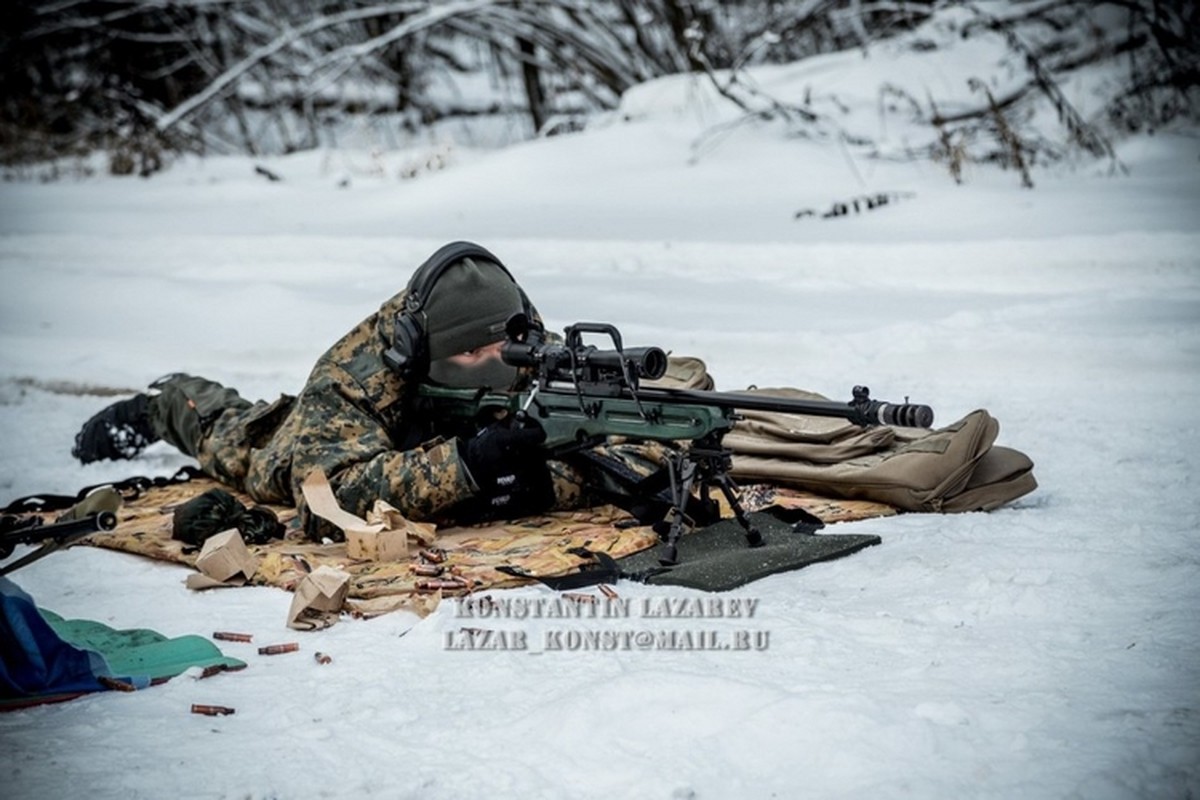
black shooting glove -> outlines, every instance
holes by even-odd
[[[515,428],[507,417],[481,429],[475,435],[459,444],[460,455],[473,479],[481,489],[495,484],[499,477],[522,471],[533,463],[541,463],[544,467],[544,456],[539,447],[545,440],[545,431],[535,423],[528,423]]]
[[[478,488],[477,496],[463,505],[456,516],[463,522],[502,519],[510,519],[542,512],[553,504],[554,496],[552,483],[541,445],[545,439],[545,431],[535,423],[527,422],[517,428],[507,419],[490,424],[469,439],[459,441],[460,456]]]

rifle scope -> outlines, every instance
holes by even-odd
[[[588,380],[599,380],[606,376],[624,377],[627,373],[639,378],[655,380],[666,374],[669,359],[662,349],[654,346],[623,348],[619,332],[609,323],[581,323],[566,328],[566,345],[547,343],[529,343],[511,340],[502,346],[502,359],[511,366],[535,368],[542,374],[552,379],[573,380],[581,376]],[[613,341],[614,349],[600,349],[582,342],[582,333],[596,333],[608,335]]]

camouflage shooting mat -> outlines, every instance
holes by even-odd
[[[455,576],[466,585],[456,589],[422,587],[430,580],[415,573],[421,548],[411,546],[409,561],[365,561],[349,558],[346,543],[314,544],[297,528],[295,508],[272,506],[289,531],[284,539],[247,547],[260,561],[248,584],[274,586],[291,591],[304,576],[323,564],[351,575],[346,610],[367,617],[405,608],[424,614],[433,609],[442,595],[458,595],[531,583],[531,578],[500,571],[500,566],[540,577],[566,575],[580,570],[589,560],[570,551],[581,548],[619,560],[652,549],[659,541],[650,527],[638,526],[626,512],[610,505],[571,512],[558,512],[499,524],[437,529],[434,547],[445,554],[444,577]],[[116,530],[87,537],[82,543],[195,567],[198,552],[171,538],[174,509],[211,488],[229,488],[203,476],[128,493],[119,511]],[[749,512],[765,509],[802,509],[827,524],[898,514],[896,508],[879,502],[825,498],[795,489],[758,484],[743,488],[743,502]],[[834,557],[823,541],[842,537],[794,534],[789,558],[765,572],[758,566],[742,573],[759,576]],[[730,533],[707,537],[705,550],[727,545],[740,552],[747,549],[739,530],[731,519],[709,529],[732,525]],[[753,552],[768,555],[784,536],[777,529],[765,529],[768,547]],[[687,541],[704,532],[700,530],[681,539],[682,562],[692,549]],[[654,582],[687,584],[688,569],[680,571],[686,581],[672,581],[661,576]],[[875,537],[852,537],[858,547],[842,548],[842,555],[864,545],[856,540]],[[232,494],[248,506],[255,505],[246,495]]]

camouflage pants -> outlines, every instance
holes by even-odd
[[[203,378],[176,373],[153,384],[158,393],[152,396],[149,409],[151,425],[159,437],[196,459],[205,473],[249,495],[259,502],[293,504],[290,482],[290,452],[278,434],[296,399],[285,394],[273,403],[262,401],[253,403],[241,397],[236,390]]]

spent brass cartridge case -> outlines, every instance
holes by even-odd
[[[240,642],[252,642],[252,635],[250,634],[222,631],[217,631],[212,634],[213,639],[218,640]]]
[[[211,716],[226,715],[235,714],[235,709],[228,707],[216,705],[196,704],[192,704],[191,709],[191,713]]]
[[[456,579],[429,579],[415,582],[417,590],[422,591],[453,590],[460,590],[468,588],[468,585],[463,581]]]
[[[258,654],[263,655],[274,655],[297,651],[299,650],[299,644],[295,642],[287,643],[266,646],[258,648]]]
[[[111,690],[126,692],[131,692],[136,691],[136,687],[130,683],[107,676],[98,676],[97,681],[102,685]]]

